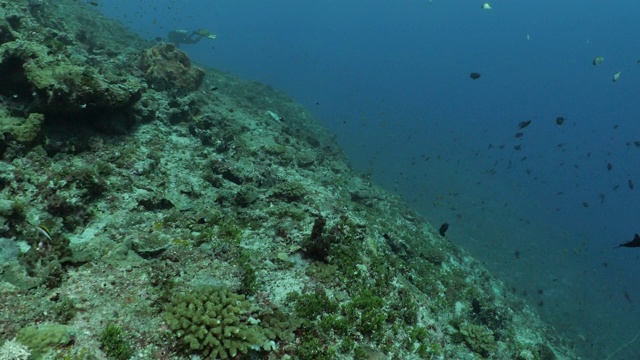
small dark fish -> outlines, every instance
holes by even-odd
[[[522,146],[520,145],[516,145],[515,144],[514,149],[518,151],[522,149]]]
[[[481,74],[476,72],[471,72],[473,73],[470,73],[469,77],[474,80],[476,80],[480,78],[481,76]]]
[[[157,42],[162,42],[163,38],[162,40],[162,37],[157,37],[153,39]]]
[[[98,6],[99,4],[95,1],[87,1],[86,3],[93,6]]]
[[[584,208],[588,208],[589,206],[590,205],[586,202],[583,202],[582,204]]]
[[[640,141],[637,140],[633,142],[636,147],[640,147]]]
[[[560,116],[555,118],[557,119],[555,120],[557,125],[563,125],[563,124],[565,120],[563,117]]]
[[[472,301],[472,309],[475,314],[480,314],[482,310],[481,304],[477,298],[474,298]]]
[[[524,134],[521,132],[519,132],[515,134],[516,139],[517,138],[521,138]]]
[[[516,259],[520,259],[521,253],[520,251],[516,250],[514,251],[514,255]]]
[[[520,122],[518,126],[520,128],[518,129],[523,129],[530,125],[532,121],[533,120],[527,120],[529,121],[524,121]]]
[[[640,235],[639,235],[636,233],[633,240],[621,244],[613,248],[624,247],[640,247]]]
[[[447,223],[443,223],[439,229],[438,231],[441,236],[445,237],[445,234],[449,227],[449,224]]]
[[[607,165],[607,170],[610,171],[611,171],[613,166],[611,165],[613,164],[609,163]]]
[[[633,190],[634,188],[634,184],[630,178],[628,181],[628,186],[630,190]]]

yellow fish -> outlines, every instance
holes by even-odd
[[[53,242],[53,240],[50,232],[48,228],[43,225],[37,225],[37,229],[40,230],[38,231],[45,235],[50,242]]]

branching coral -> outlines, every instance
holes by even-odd
[[[467,323],[462,323],[459,331],[468,347],[474,352],[486,357],[494,351],[496,347],[495,339],[492,331],[485,326],[476,325]]]
[[[198,353],[209,359],[225,359],[234,357],[240,354],[247,354],[249,350],[264,351],[270,351],[275,349],[275,340],[289,338],[295,326],[290,326],[296,322],[281,316],[270,309],[263,309],[248,300],[244,296],[225,289],[209,288],[204,288],[175,295],[166,309],[165,316],[168,325],[177,337],[181,345],[190,352]]]

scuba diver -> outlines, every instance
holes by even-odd
[[[178,48],[180,44],[195,44],[199,42],[203,38],[215,39],[217,35],[211,34],[207,29],[200,29],[192,31],[190,34],[188,30],[180,29],[169,31],[168,38],[169,42],[174,43]]]

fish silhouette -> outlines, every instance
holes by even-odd
[[[527,120],[529,121],[523,121],[518,124],[518,128],[520,129],[524,129],[525,128],[531,124],[532,120]]]
[[[443,223],[445,224],[442,224],[438,231],[441,236],[445,237],[445,234],[449,227],[449,224],[447,223]]]
[[[640,235],[639,235],[636,233],[633,239],[633,240],[623,243],[615,247],[615,248],[622,247],[640,247]]]

